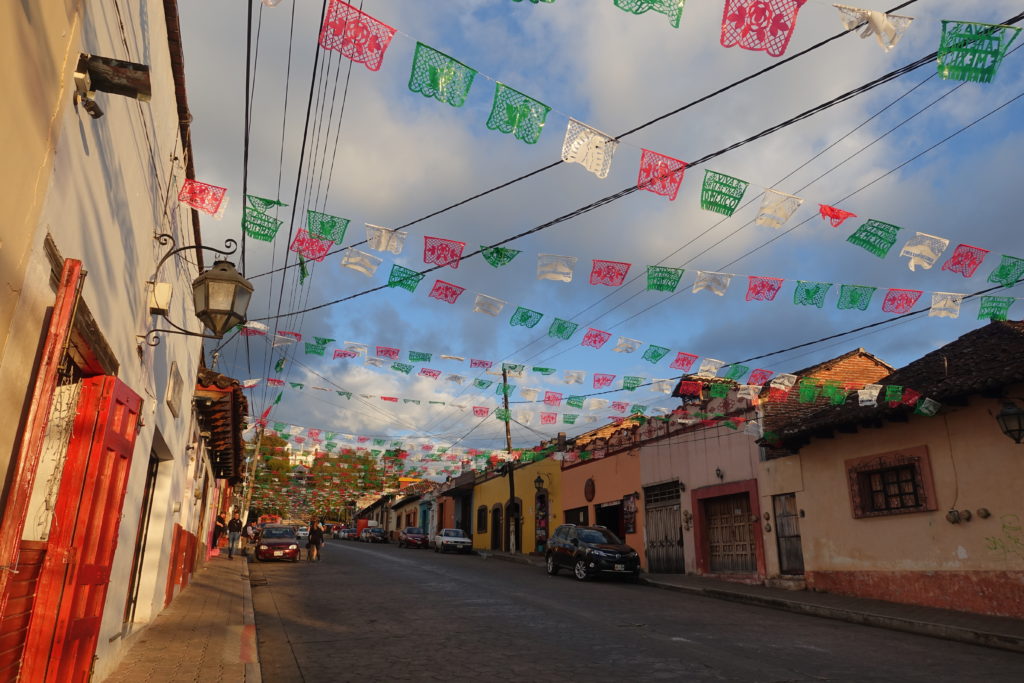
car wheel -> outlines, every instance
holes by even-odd
[[[573,569],[575,577],[580,581],[585,581],[590,578],[587,572],[585,559],[577,559]]]
[[[559,570],[558,566],[555,562],[552,554],[548,554],[546,561],[546,570],[547,574],[553,576],[557,574]]]
[[[298,562],[299,558],[297,554],[296,556],[292,558],[292,562]]]

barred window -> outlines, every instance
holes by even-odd
[[[484,506],[479,506],[477,513],[477,533],[487,533],[487,523],[488,517],[487,508]]]
[[[857,518],[873,517],[936,510],[937,506],[928,453],[925,445],[845,462],[850,490],[853,516]]]

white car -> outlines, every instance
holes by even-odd
[[[472,548],[472,540],[461,529],[453,528],[447,528],[440,531],[434,538],[433,542],[435,552],[446,552],[450,550],[455,550],[461,553],[469,552]]]
[[[309,535],[309,526],[301,526],[296,529],[295,534],[296,538],[303,539],[308,539]]]

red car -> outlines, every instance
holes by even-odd
[[[428,548],[428,538],[421,528],[415,527],[406,527],[399,532],[398,547],[409,547]]]
[[[256,543],[254,554],[257,560],[265,561],[274,559],[298,561],[300,553],[300,544],[293,527],[282,525],[268,525],[263,530]]]

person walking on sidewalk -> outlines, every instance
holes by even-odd
[[[228,559],[233,561],[233,554],[235,546],[238,542],[242,531],[242,524],[239,513],[235,512],[232,517],[227,526],[228,536]]]
[[[314,519],[310,521],[309,529],[308,546],[307,561],[319,561],[321,548],[324,542],[324,527],[318,520]]]
[[[225,532],[226,528],[225,520],[222,514],[217,514],[213,531],[211,546],[212,549],[217,549],[219,540],[222,534]]]

